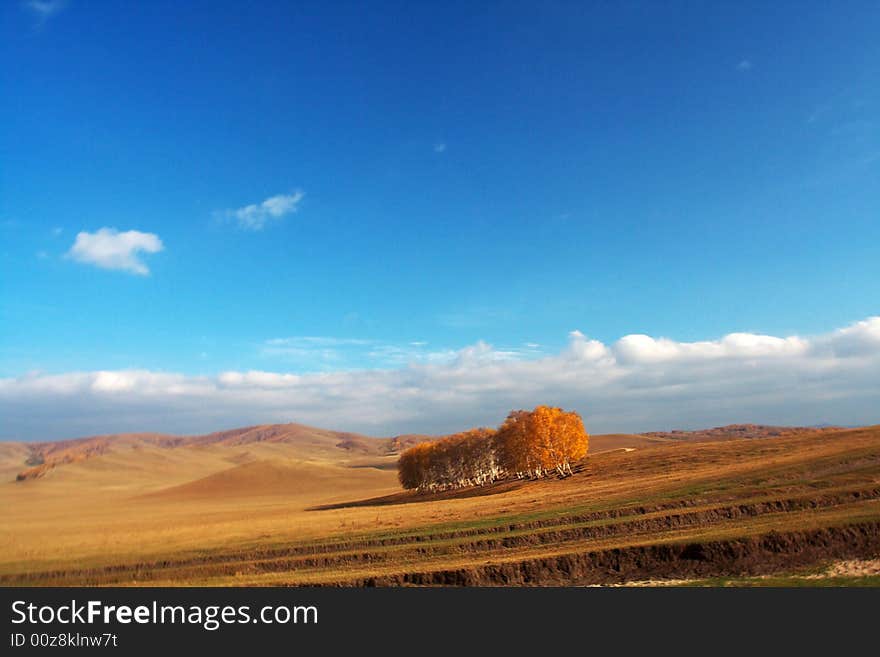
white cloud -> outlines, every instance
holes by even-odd
[[[428,342],[418,341],[401,344],[386,343],[376,340],[357,338],[343,338],[320,336],[299,336],[266,340],[260,347],[261,356],[312,371],[345,370],[363,369],[368,367],[377,368],[399,367],[415,362],[432,362],[451,361],[456,357],[458,352],[447,349],[426,349]]]
[[[831,358],[869,357],[880,350],[880,317],[872,317],[836,331],[815,341],[813,348],[817,354],[822,354]]]
[[[290,194],[282,194],[270,197],[258,204],[252,204],[237,209],[224,211],[223,215],[236,221],[241,228],[255,231],[262,230],[269,221],[277,219],[289,214],[297,212],[299,204],[304,197],[304,192],[296,191]]]
[[[67,6],[67,0],[25,0],[21,5],[30,11],[42,20],[47,20],[58,13]]]
[[[618,360],[623,363],[658,363],[668,361],[679,361],[727,358],[768,357],[776,357],[798,353],[806,349],[808,344],[798,337],[782,338],[744,333],[732,333],[717,341],[684,343],[662,338],[656,339],[649,336],[636,334],[623,337],[614,346],[614,351]]]
[[[737,70],[744,72],[750,70],[753,65],[751,61],[747,59],[742,59],[737,65]]]
[[[132,230],[121,232],[114,228],[104,227],[94,233],[78,232],[73,245],[66,255],[75,261],[107,269],[120,270],[140,275],[149,275],[149,270],[139,257],[139,253],[156,253],[162,251],[164,247],[162,242],[156,234]]]
[[[396,368],[304,373],[229,371],[211,377],[135,370],[34,374],[0,380],[0,438],[42,439],[120,431],[163,431],[191,433],[258,423],[296,421],[332,428],[384,435],[411,432],[448,432],[470,426],[498,424],[509,410],[548,402],[579,411],[592,432],[704,427],[736,422],[809,425],[826,422],[850,425],[880,422],[880,315],[823,335],[807,338],[733,333],[718,340],[688,343],[646,336],[627,336],[609,345],[572,331],[567,346],[557,354],[535,358],[479,343],[437,359],[411,362]]]

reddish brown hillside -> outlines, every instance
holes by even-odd
[[[66,440],[31,443],[27,444],[29,452],[24,465],[30,466],[18,473],[17,480],[21,481],[39,478],[52,469],[60,465],[77,462],[105,454],[116,444],[123,442],[127,444],[150,444],[162,447],[173,447],[183,443],[183,438],[162,434],[144,433],[116,434]]]
[[[325,453],[338,449],[370,456],[391,456],[428,437],[411,435],[388,438],[376,438],[348,432],[337,432],[293,423],[276,425],[259,425],[195,436],[177,436],[148,433],[106,435],[50,442],[27,443],[28,455],[22,465],[27,466],[17,474],[17,481],[33,480],[43,476],[56,467],[98,457],[123,447],[138,448],[148,446],[162,448],[225,446],[231,447],[259,443],[281,443],[294,444],[319,450]]]
[[[744,439],[756,439],[798,435],[808,433],[831,432],[843,430],[841,427],[825,427],[821,428],[776,426],[752,424],[733,424],[709,429],[687,431],[675,430],[664,432],[647,432],[642,435],[656,438],[698,442]]]
[[[349,451],[374,456],[388,456],[400,453],[419,443],[437,440],[442,437],[414,434],[405,434],[386,439],[380,439],[370,438],[349,433],[347,438],[339,442],[336,446]]]

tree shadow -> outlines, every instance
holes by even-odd
[[[359,500],[309,507],[305,511],[314,511],[362,507],[375,507],[446,500],[473,498],[499,494],[515,490],[529,482],[525,480],[512,479],[497,482],[493,484],[464,488],[433,493],[428,492],[406,491],[389,495]]]
[[[530,483],[545,481],[568,479],[571,475],[561,476],[554,472],[541,479],[518,479],[513,477],[481,486],[476,486],[433,493],[413,491],[403,491],[389,495],[365,499],[307,507],[305,511],[314,511],[363,507],[377,507],[446,500],[463,499],[488,496],[504,493],[518,489]],[[581,474],[586,468],[589,457],[572,464],[573,475]]]

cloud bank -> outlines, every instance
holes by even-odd
[[[295,191],[294,193],[285,195],[278,195],[270,197],[258,204],[252,204],[237,209],[224,211],[225,216],[234,219],[241,229],[257,231],[262,230],[268,222],[296,212],[300,203],[304,196],[303,191]]]
[[[156,253],[162,251],[164,247],[159,237],[155,234],[132,230],[120,232],[114,228],[104,227],[93,233],[79,232],[72,247],[68,252],[68,257],[80,263],[89,264],[106,269],[126,271],[138,275],[149,275],[149,270],[139,257],[139,253]]]
[[[34,374],[0,380],[0,438],[34,440],[123,431],[157,431],[196,433],[251,424],[295,421],[331,428],[385,435],[409,432],[443,433],[477,425],[497,425],[510,409],[551,403],[581,412],[591,433],[714,426],[734,422],[810,425],[822,422],[851,425],[880,423],[880,315],[826,334],[805,338],[733,333],[718,340],[688,343],[641,335],[627,335],[609,346],[573,330],[565,348],[553,355],[528,358],[502,357],[485,342],[466,347],[444,362],[415,362],[397,369],[348,371],[302,374],[261,371],[227,371],[211,377],[137,370]]]

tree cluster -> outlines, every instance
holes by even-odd
[[[502,469],[498,461],[495,440],[496,433],[493,429],[481,428],[452,435],[437,441],[419,444],[403,452],[398,462],[398,476],[403,488],[436,491],[490,483],[498,478],[502,473]]]
[[[583,457],[587,453],[589,437],[578,414],[553,407],[539,406],[532,411],[512,411],[502,425],[496,430],[484,428],[467,431],[432,442],[419,444],[405,451],[398,461],[398,475],[403,488],[433,491],[487,484],[508,476],[539,478],[555,471],[561,476],[572,475],[571,463]]]

